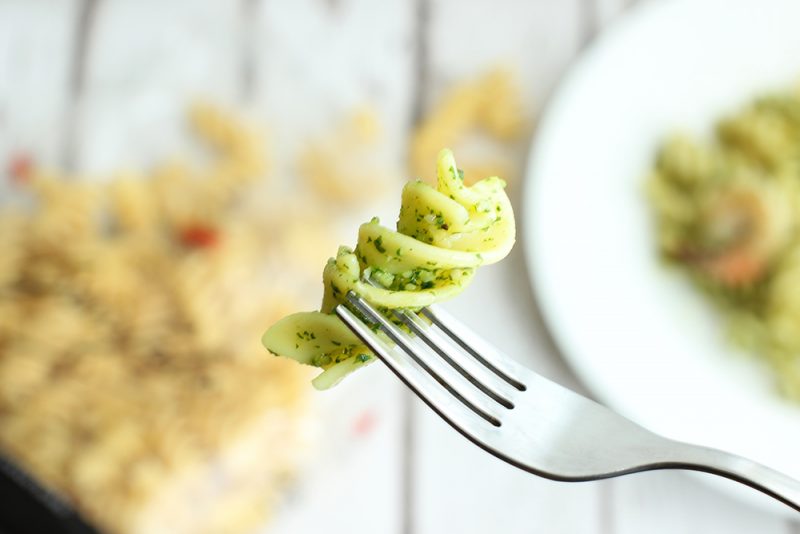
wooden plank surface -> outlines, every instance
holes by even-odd
[[[375,2],[367,0],[339,0],[327,2],[316,0],[301,0],[290,2],[259,2],[254,10],[255,22],[252,102],[255,113],[270,125],[280,173],[295,174],[295,158],[312,139],[331,134],[355,110],[366,106],[376,113],[385,135],[384,143],[390,153],[389,164],[401,165],[410,121],[414,88],[414,54],[415,6],[413,2],[394,0]]]
[[[224,105],[235,103],[241,81],[239,67],[241,28],[240,5],[226,0],[142,0],[138,1],[112,0],[96,3],[87,39],[84,79],[80,83],[82,91],[76,103],[78,109],[75,148],[75,166],[83,172],[101,173],[128,167],[146,167],[175,154],[192,153],[194,145],[185,128],[185,114],[188,106],[195,98],[206,98]]]
[[[713,533],[741,533],[788,534],[790,527],[783,518],[746,505],[716,490],[699,480],[702,475],[691,476],[681,472],[653,472],[613,480],[613,534],[637,534],[643,532],[677,532],[689,534]]]
[[[0,5],[0,162],[21,149],[32,153],[37,160],[60,165],[67,161],[89,173],[150,164],[174,153],[194,150],[182,124],[185,105],[197,95],[246,108],[270,130],[280,176],[297,180],[297,158],[309,139],[331,132],[355,108],[367,103],[375,109],[386,132],[387,165],[403,167],[413,115],[431,108],[447,89],[502,62],[518,71],[526,107],[534,116],[572,59],[591,37],[633,3],[628,0],[542,0],[495,3],[459,0],[322,1],[218,0],[105,0],[1,0]],[[527,475],[479,451],[407,395],[386,369],[376,365],[353,378],[339,391],[319,396],[321,417],[333,422],[320,438],[323,451],[310,474],[298,483],[271,532],[390,533],[441,533],[526,532],[606,534],[672,533],[799,534],[799,525],[743,505],[680,473],[654,473],[590,484],[559,484]],[[520,248],[505,262],[485,270],[450,310],[506,351],[548,377],[576,389],[582,389],[550,343],[531,298]],[[88,5],[91,17],[85,56],[80,55],[83,40],[77,33]],[[511,187],[518,213],[519,183]]]
[[[0,162],[4,170],[11,160],[25,153],[34,160],[46,165],[61,164],[71,101],[71,88],[75,57],[76,32],[83,2],[76,0],[44,0],[32,3],[25,0],[7,0],[0,3]],[[0,181],[0,196],[7,195],[14,189],[7,179]]]

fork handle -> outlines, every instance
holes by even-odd
[[[800,481],[779,472],[754,461],[723,451],[711,448],[675,442],[677,464],[664,466],[710,473],[727,478],[749,486],[770,496],[780,501],[794,509],[800,512]]]

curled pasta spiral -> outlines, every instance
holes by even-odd
[[[329,259],[323,273],[325,291],[320,312],[301,312],[283,318],[267,330],[261,341],[270,352],[325,369],[312,383],[319,389],[327,389],[354,370],[373,361],[375,356],[332,312],[351,290],[377,307],[418,309],[452,297],[461,292],[471,280],[478,266],[498,262],[510,252],[515,240],[514,218],[503,180],[497,177],[486,178],[468,187],[463,182],[463,173],[458,169],[452,151],[445,149],[438,154],[436,188],[418,180],[408,183],[403,190],[401,208],[396,230],[385,228],[376,218],[360,226],[356,248],[340,247],[336,257]]]

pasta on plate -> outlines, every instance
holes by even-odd
[[[660,151],[648,184],[649,199],[655,215],[660,253],[669,263],[685,268],[699,288],[712,299],[724,315],[732,341],[767,361],[774,371],[780,390],[789,398],[800,399],[800,290],[800,239],[800,90],[759,97],[737,113],[718,122],[714,143],[702,144],[685,136],[676,136],[666,142]]]

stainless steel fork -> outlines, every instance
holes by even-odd
[[[681,469],[705,472],[731,479],[756,489],[800,511],[800,482],[756,462],[722,451],[675,441],[659,436],[599,404],[546,379],[505,356],[442,310],[430,306],[417,313],[406,310],[394,310],[391,320],[352,292],[346,298],[357,314],[343,304],[334,310],[345,323],[391,370],[440,416],[471,441],[502,460],[539,476],[561,481],[587,481],[658,469]],[[386,337],[375,333],[376,326]]]

